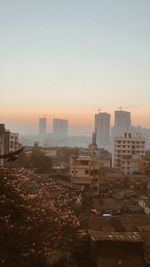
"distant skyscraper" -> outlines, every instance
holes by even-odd
[[[97,114],[95,114],[95,127],[96,139],[96,143],[99,148],[102,147],[106,148],[105,147],[109,146],[110,142],[110,114],[106,113],[100,113],[100,112]]]
[[[61,139],[62,138],[66,138],[68,135],[68,120],[62,119],[53,119],[53,133],[54,137]]]
[[[114,130],[114,134],[112,135],[117,136],[124,136],[125,132],[128,133],[132,132],[131,131],[131,117],[130,119],[131,113],[126,111],[118,110],[119,111],[115,111],[115,119]]]
[[[47,128],[47,121],[46,117],[43,117],[39,118],[39,135],[43,137],[45,136]]]

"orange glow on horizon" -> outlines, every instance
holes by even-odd
[[[38,124],[38,121],[39,117],[46,116],[48,121],[48,124],[52,124],[53,117],[54,118],[61,118],[68,119],[69,121],[69,125],[72,126],[83,126],[88,126],[90,127],[94,125],[94,114],[98,111],[93,110],[83,109],[84,110],[79,109],[75,110],[72,109],[71,111],[67,110],[57,110],[59,109],[54,110],[50,113],[48,109],[36,108],[26,108],[22,107],[24,108],[16,108],[12,109],[6,108],[1,108],[0,118],[1,122],[6,123],[6,124],[10,121],[16,123],[14,122],[19,122],[27,124]],[[131,111],[130,110],[131,114],[132,125],[136,125],[134,126],[140,125],[143,127],[150,127],[150,110],[148,109],[140,109],[133,112]],[[111,125],[115,124],[114,123],[114,110],[110,112],[111,116]],[[107,112],[106,109],[104,112]]]
[[[19,108],[11,110],[7,109],[2,109],[1,112],[0,118],[4,121],[12,121],[17,122],[21,120],[22,122],[27,123],[31,123],[37,121],[38,124],[38,121],[39,117],[46,116],[48,121],[48,122],[52,122],[53,118],[57,118],[68,119],[70,125],[92,125],[90,124],[94,122],[94,116],[92,113],[80,112],[82,111],[75,112],[70,113],[66,111],[58,111],[54,112],[54,111],[51,113],[46,110],[32,109],[26,109],[24,108],[18,109]]]

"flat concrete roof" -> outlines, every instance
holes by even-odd
[[[93,241],[97,242],[98,241],[114,241],[125,242],[129,242],[140,243],[144,241],[142,239],[138,232],[104,232],[98,231],[88,230],[88,234],[89,234],[92,240]]]

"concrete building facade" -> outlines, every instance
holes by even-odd
[[[131,175],[134,173],[139,172],[140,166],[140,161],[144,158],[145,152],[145,139],[140,135],[142,134],[137,134],[134,136],[133,136],[129,133],[125,133],[124,136],[116,137],[114,137],[113,152],[113,167],[118,169],[127,175]]]
[[[115,112],[115,122],[113,131],[113,135],[114,137],[119,136],[124,136],[124,134],[125,132],[130,133],[131,131],[131,113],[126,111],[120,110],[116,111]]]
[[[4,153],[4,144],[5,130],[5,125],[4,124],[0,124],[0,155],[3,155]],[[3,166],[3,159],[0,159],[0,166]]]
[[[19,149],[19,134],[17,133],[12,133],[8,130],[5,129],[5,125],[4,124],[0,124],[0,155],[7,154],[7,153],[15,151]],[[2,158],[0,161],[0,166],[3,166],[4,165],[4,161]]]
[[[46,117],[43,117],[39,118],[39,136],[44,137],[46,135],[47,127],[47,121]]]
[[[98,147],[99,148],[103,148],[101,147],[107,148],[110,144],[110,114],[106,113],[102,113],[100,112],[97,114],[95,114],[95,127],[96,139],[96,143]]]
[[[11,152],[15,151],[19,149],[19,134],[17,133],[11,133],[10,131],[9,149],[9,152]]]
[[[71,157],[70,162],[70,173],[72,184],[85,185],[89,185],[92,189],[94,194],[99,194],[99,183],[100,169],[104,167],[110,168],[111,164],[111,161],[108,159],[104,159],[94,158],[90,156],[80,156],[76,157]]]
[[[68,136],[68,120],[64,119],[59,119],[55,118],[57,119],[53,119],[53,136],[56,138],[60,139],[67,138]]]

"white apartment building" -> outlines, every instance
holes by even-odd
[[[9,145],[9,152],[12,152],[18,150],[19,146],[19,134],[17,133],[11,133],[10,131]]]
[[[18,150],[19,146],[19,134],[17,133],[12,133],[8,130],[5,129],[5,125],[4,124],[0,124],[0,155],[2,155],[6,153],[6,154],[10,152],[12,152]],[[5,161],[2,159],[0,159],[0,166],[4,166]]]
[[[131,175],[134,173],[139,171],[139,164],[141,160],[144,157],[145,153],[145,140],[142,136],[141,134],[137,134],[134,136],[133,136],[129,133],[125,133],[124,136],[118,137],[114,137],[113,152],[113,167],[118,169],[124,173],[126,175]]]
[[[77,157],[71,157],[70,162],[70,172],[72,184],[86,185],[90,185],[92,188],[95,194],[98,194],[99,192],[99,177],[100,171],[99,173],[100,168],[105,167],[106,167],[110,168],[111,164],[111,161],[108,159],[102,159],[94,158],[90,156],[81,156]]]

